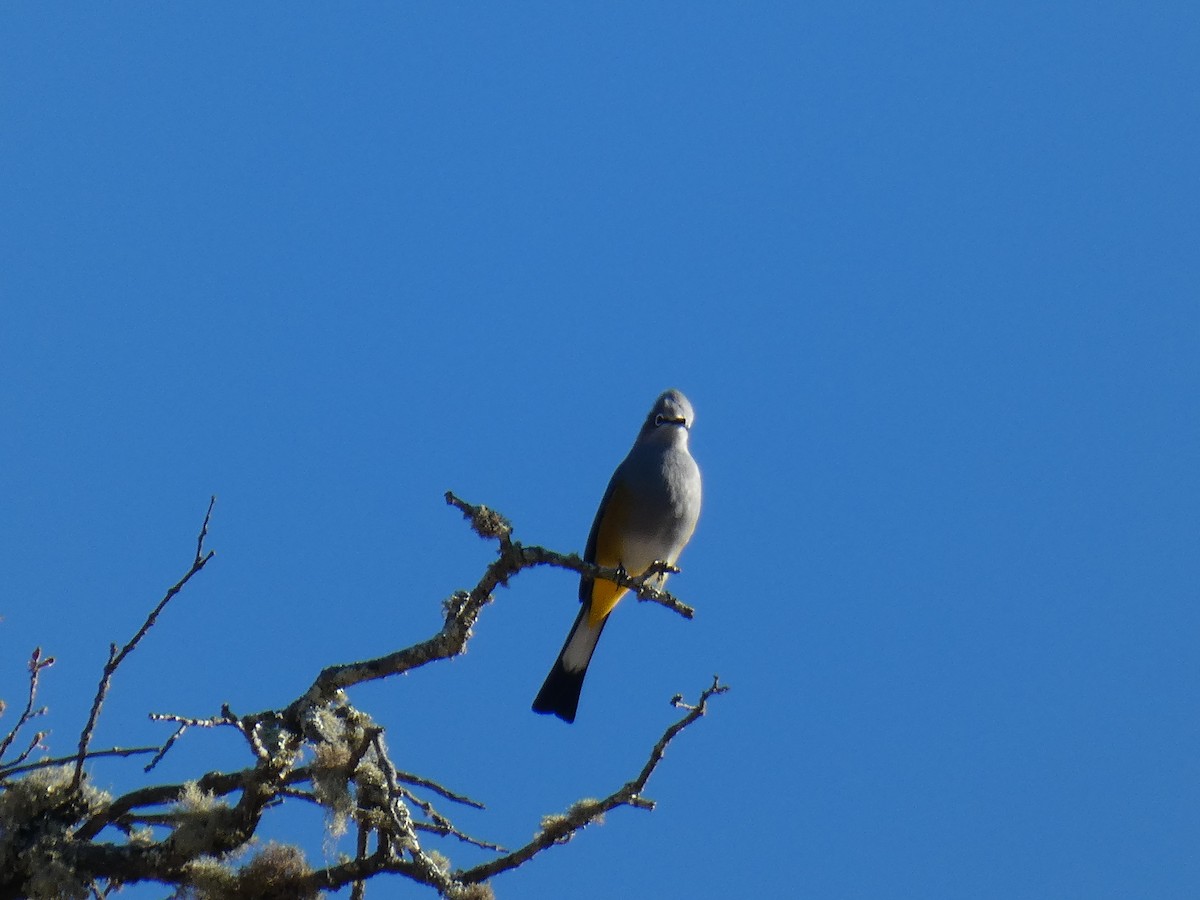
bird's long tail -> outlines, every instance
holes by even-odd
[[[584,677],[607,618],[594,625],[589,623],[590,603],[583,603],[579,613],[559,655],[532,705],[534,712],[555,715],[569,723],[575,719]]]

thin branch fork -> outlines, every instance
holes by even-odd
[[[714,696],[729,691],[728,686],[721,684],[715,675],[712,685],[703,691],[695,705],[685,706],[678,697],[673,698],[673,705],[688,709],[688,714],[668,727],[653,748],[646,763],[637,777],[601,801],[579,801],[560,816],[550,817],[539,834],[526,845],[507,855],[455,874],[455,880],[462,884],[478,883],[521,865],[548,847],[568,841],[578,831],[611,810],[624,805],[650,810],[654,809],[655,803],[642,797],[642,793],[648,780],[665,755],[666,748],[677,735],[707,713],[707,702]]]
[[[28,665],[30,675],[27,702],[15,725],[0,743],[0,760],[4,756],[23,727],[31,720],[45,714],[45,707],[34,709],[41,671],[55,664],[54,657],[42,657],[41,647],[36,647],[32,652]],[[40,735],[33,740],[30,747],[11,765],[22,762],[36,746],[43,735]]]
[[[43,759],[29,763],[0,766],[0,780],[6,779],[12,776],[44,768],[48,768],[75,762],[77,758],[77,752],[67,756]],[[156,753],[160,748],[156,747],[140,747],[128,748],[115,747],[103,750],[88,750],[86,757],[89,760],[112,757],[127,757],[131,756]]]
[[[119,651],[116,644],[110,644],[109,658],[104,667],[87,722],[80,736],[72,785],[77,788],[82,781],[84,764],[88,754],[88,749],[102,705],[106,697],[112,676],[123,661],[137,646],[157,620],[168,604],[214,555],[215,551],[204,552],[204,544],[216,498],[214,494],[210,500],[197,540],[195,557],[189,569],[181,579],[169,589],[132,638]]]

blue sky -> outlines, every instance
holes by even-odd
[[[677,385],[697,407],[692,446],[705,477],[705,509],[673,589],[699,611],[692,623],[648,605],[623,604],[605,633],[573,727],[527,709],[575,614],[575,583],[565,572],[525,572],[484,613],[467,656],[351,695],[386,727],[399,764],[486,801],[490,811],[459,816],[464,829],[517,846],[545,814],[624,784],[674,714],[666,699],[696,693],[718,672],[733,690],[674,745],[649,787],[657,812],[622,811],[494,885],[506,897],[1195,897],[1200,890],[1200,664],[1200,468],[1199,12],[1186,4],[813,4],[203,6],[7,6],[0,16],[0,491],[0,696],[17,703],[33,645],[58,657],[42,686],[56,753],[73,749],[110,641],[124,641],[188,563],[209,494],[219,495],[209,541],[217,556],[117,675],[96,743],[159,743],[168,732],[145,714],[249,712],[290,702],[324,665],[386,653],[433,633],[444,595],[475,583],[490,552],[441,501],[445,489],[508,514],[523,541],[580,551],[605,483],[658,391]],[[190,734],[159,769],[163,781],[248,761],[231,734]],[[276,815],[267,828],[323,857],[318,815]],[[136,762],[98,764],[95,778],[117,790],[140,784]],[[420,896],[396,879],[370,896]]]

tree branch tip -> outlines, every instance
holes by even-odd
[[[478,505],[471,504],[456,496],[453,492],[448,490],[444,495],[447,504],[459,509],[470,522],[473,530],[481,537],[485,539],[498,539],[505,543],[510,539],[512,532],[512,525],[504,516],[484,505]]]
[[[729,692],[730,686],[720,684],[718,676],[714,675],[712,685],[702,691],[697,702],[692,704],[685,701],[682,694],[675,694],[669,701],[671,706],[695,712],[701,715],[705,714],[707,710],[707,702],[711,697]]]
[[[216,495],[212,493],[197,539],[195,560],[193,566],[197,568],[204,565],[212,556],[211,552],[202,558],[204,541],[207,536],[213,510],[216,500]]]

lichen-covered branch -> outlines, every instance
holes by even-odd
[[[631,576],[622,569],[605,567],[586,562],[576,554],[563,554],[537,546],[526,546],[512,540],[512,527],[504,517],[485,506],[476,506],[460,499],[451,492],[445,492],[446,502],[461,511],[480,537],[498,539],[500,546],[500,555],[505,565],[496,574],[498,578],[487,590],[502,584],[522,569],[540,566],[551,566],[610,581],[630,589],[640,601],[657,603],[689,619],[694,618],[695,610],[680,601],[668,592],[654,588],[648,583],[660,573],[679,573],[679,568],[661,561],[657,562],[641,575]]]
[[[471,589],[455,592],[445,601],[442,627],[427,639],[379,658],[330,666],[296,700],[281,709],[239,715],[225,705],[218,714],[206,718],[156,713],[151,717],[175,728],[159,748],[89,750],[91,738],[114,672],[153,628],[163,610],[214,555],[204,548],[212,511],[210,502],[190,569],[164,596],[131,639],[120,650],[113,644],[75,755],[25,762],[42,736],[14,760],[0,764],[0,900],[30,896],[105,896],[114,885],[150,880],[180,887],[182,897],[211,898],[266,896],[313,898],[350,886],[352,898],[365,898],[370,878],[388,873],[405,877],[453,900],[481,900],[492,895],[487,880],[524,864],[619,806],[654,807],[642,794],[670,741],[706,713],[709,700],[728,689],[715,679],[683,717],[666,728],[637,776],[601,800],[579,800],[563,813],[545,817],[536,838],[513,851],[459,829],[434,798],[481,809],[484,805],[427,777],[404,771],[391,757],[382,728],[349,702],[345,690],[362,682],[407,672],[463,653],[480,616],[498,588],[528,567],[551,566],[616,581],[643,598],[691,618],[691,608],[646,582],[660,571],[675,571],[662,565],[638,577],[513,540],[511,525],[498,513],[447,494],[447,502],[464,513],[479,536],[498,541],[498,554]],[[86,762],[97,757],[153,753],[148,773],[191,728],[225,728],[246,746],[250,764],[234,772],[209,771],[188,782],[145,786],[114,798],[93,789],[84,776]],[[321,868],[311,868],[297,848],[259,841],[247,856],[266,808],[295,800],[322,806],[333,838],[353,830],[353,856]],[[459,870],[423,842],[433,837],[448,837],[498,854],[494,860]],[[24,725],[42,711],[34,709],[38,672],[50,662],[34,654],[27,709],[0,746],[0,760]]]

